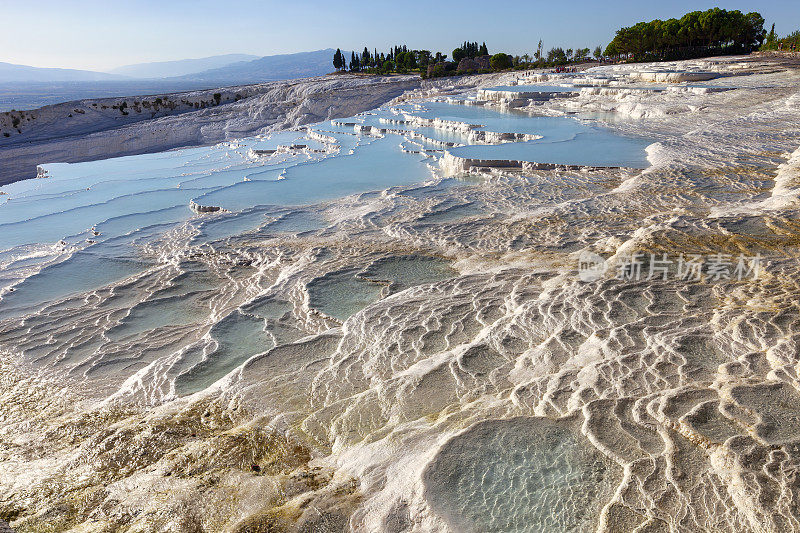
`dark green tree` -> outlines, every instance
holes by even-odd
[[[342,69],[343,67],[343,56],[340,49],[337,48],[333,58],[333,65],[336,69],[338,71]]]
[[[426,68],[429,63],[430,65],[431,59],[431,52],[428,50],[418,50],[417,53],[418,59],[418,63],[421,68]]]
[[[453,50],[452,56],[454,61],[458,63],[461,59],[468,58],[474,58],[479,55],[480,55],[481,49],[477,42],[471,42],[465,41],[462,46]],[[488,54],[482,54],[487,56]]]
[[[755,12],[745,14],[746,22],[740,30],[742,32],[739,37],[740,42],[757,44],[759,46],[763,44],[766,34],[766,32],[763,27],[765,20],[759,13]]]
[[[395,62],[398,69],[407,70],[413,69],[417,67],[416,59],[416,55],[414,51],[400,51],[395,58]]]
[[[492,69],[496,71],[508,69],[512,67],[513,63],[511,56],[504,53],[499,53],[492,56],[490,60],[490,64]]]
[[[563,64],[567,63],[567,56],[564,50],[560,47],[556,47],[549,50],[547,56],[547,62],[555,64]]]
[[[711,54],[748,52],[761,44],[765,35],[763,28],[764,19],[756,12],[745,14],[737,10],[727,11],[718,7],[704,11],[695,11],[687,13],[679,19],[670,19],[663,21],[658,19],[647,22],[640,22],[632,26],[619,29],[612,41],[606,49],[606,55],[621,56],[635,60],[679,59]]]
[[[766,37],[766,40],[764,44],[764,49],[768,50],[777,49],[777,36],[775,30],[775,24],[773,23],[769,32]]]

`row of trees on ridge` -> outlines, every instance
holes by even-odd
[[[519,69],[544,68],[591,60],[590,48],[564,49],[557,47],[544,52],[541,39],[534,54],[512,55],[500,52],[490,56],[486,42],[482,43],[466,41],[452,51],[452,61],[448,61],[448,55],[423,49],[411,49],[404,45],[397,45],[385,52],[371,51],[366,46],[361,53],[350,52],[350,58],[338,48],[334,54],[333,65],[337,71],[343,71],[382,74],[419,72],[424,77],[434,77],[469,72],[484,72]],[[599,60],[602,48],[599,46],[594,49],[594,58]],[[478,59],[474,64],[462,61]],[[468,68],[458,68],[467,64]]]
[[[745,14],[738,10],[728,11],[717,7],[706,11],[694,11],[683,15],[680,19],[654,20],[619,29],[605,51],[605,56],[641,61],[681,59],[712,55],[739,53],[747,53],[759,47],[765,38],[764,19],[759,13],[753,12]]]
[[[363,72],[381,74],[419,72],[423,78],[514,69],[530,69],[559,67],[591,60],[638,61],[670,60],[721,54],[748,53],[767,42],[764,47],[787,49],[793,43],[800,44],[800,32],[796,32],[783,40],[778,39],[773,31],[768,35],[764,28],[764,18],[758,13],[714,8],[706,11],[694,11],[683,15],[680,19],[654,20],[619,29],[614,38],[604,50],[599,45],[591,52],[590,48],[564,49],[556,46],[545,52],[540,39],[534,54],[512,55],[501,52],[490,55],[486,42],[466,41],[452,51],[451,62],[446,54],[422,49],[411,49],[404,45],[394,46],[387,52],[370,51],[366,46],[361,53],[351,52],[349,60],[338,48],[334,55],[333,64],[337,71]]]
[[[341,50],[337,49],[333,58],[333,65],[337,71],[364,72],[375,74],[398,73],[405,73],[426,68],[430,64],[444,61],[447,56],[438,52],[433,54],[428,50],[410,50],[405,44],[392,47],[387,53],[379,53],[376,48],[371,52],[366,46],[361,53],[351,52],[349,61]]]

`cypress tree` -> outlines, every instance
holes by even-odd
[[[775,25],[773,22],[770,32],[767,34],[766,41],[767,48],[771,48],[774,46],[776,49],[777,38],[775,30]]]
[[[343,57],[342,56],[341,50],[337,48],[333,58],[333,66],[338,70],[336,71],[341,70],[342,66]]]

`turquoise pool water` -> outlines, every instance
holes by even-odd
[[[326,141],[302,131],[283,132],[203,147],[72,164],[42,164],[49,177],[22,181],[1,187],[0,204],[0,289],[16,286],[0,295],[0,312],[25,313],[54,300],[120,280],[146,269],[150,260],[143,260],[139,249],[189,225],[192,245],[210,244],[256,231],[264,237],[325,229],[327,221],[298,207],[357,194],[430,181],[443,150],[434,143],[410,137],[413,132],[437,141],[468,145],[449,149],[454,155],[479,159],[507,159],[587,165],[646,167],[644,148],[649,141],[621,136],[606,128],[571,117],[546,117],[429,100],[420,104],[385,107],[359,116],[311,125],[308,129],[327,136]],[[413,116],[474,124],[487,131],[541,135],[541,140],[493,145],[469,145],[469,135],[436,127],[386,123],[385,119],[403,120]],[[330,315],[342,319],[374,296],[374,283],[346,280],[353,284],[354,305],[345,304]],[[356,135],[352,123],[400,131],[381,136]],[[215,214],[196,214],[190,207],[191,203],[219,208]],[[256,154],[252,150],[273,150],[286,145],[301,145],[277,154]],[[418,188],[403,194],[428,195],[429,189]],[[463,214],[476,214],[473,206]],[[515,86],[519,91],[533,86]]]
[[[624,137],[622,138],[604,129],[596,128],[596,131],[583,131],[578,133],[571,139],[550,141],[542,140],[496,145],[474,145],[448,149],[450,153],[459,157],[489,160],[517,160],[541,163],[568,164],[568,165],[622,167],[641,169],[648,167],[645,149],[651,142],[650,140]]]

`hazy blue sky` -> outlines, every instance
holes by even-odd
[[[643,20],[681,16],[684,12],[718,7],[760,12],[781,35],[800,28],[800,2],[794,0],[696,2],[681,0],[654,2],[646,0],[486,0],[480,1],[424,0],[368,1],[346,0],[331,1],[179,0],[0,0],[0,61],[38,66],[101,70],[132,63],[208,56],[226,53],[248,53],[263,55],[339,47],[343,49],[384,48],[394,43],[406,43],[410,46],[449,53],[462,40],[486,41],[490,51],[533,52],[540,37],[546,46],[591,47],[609,42],[617,28]]]

